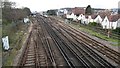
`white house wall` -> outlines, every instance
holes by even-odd
[[[94,22],[94,21],[91,16],[88,16],[88,17],[87,21],[89,25],[90,22]]]
[[[102,24],[104,30],[105,29],[112,29],[112,27],[111,22],[106,22],[108,23]]]
[[[72,16],[67,14],[66,17],[68,18],[72,18],[70,17]]]
[[[120,19],[118,19],[117,23],[117,27],[120,27]]]
[[[72,18],[73,20],[77,20],[77,16],[76,15],[75,16],[73,12],[71,15],[67,15],[66,17],[68,18]]]
[[[102,23],[103,29],[108,29],[109,27],[109,21],[107,17],[108,16],[106,16],[103,21]]]
[[[77,16],[75,14],[73,17],[74,22],[75,21],[77,20]]]
[[[94,20],[94,22],[98,23],[102,23],[102,19],[99,14]]]
[[[115,29],[120,26],[120,24],[118,24],[118,21],[114,22],[110,22],[107,17],[108,16],[106,16],[103,21],[102,23],[103,29]],[[105,28],[105,26],[106,26],[106,27]]]
[[[83,18],[83,14],[79,15],[77,19],[80,20]]]
[[[77,19],[80,20],[84,20],[85,18],[86,17],[82,14],[80,14]]]
[[[80,20],[82,24],[89,24],[91,22],[96,22],[101,24],[104,30],[105,29],[113,29],[111,28],[116,29],[118,27],[120,27],[120,18],[119,20],[115,22],[111,22],[109,21],[107,15],[103,20],[102,22],[102,19],[99,15],[94,19],[93,20],[91,16],[88,16],[88,18],[84,18],[86,17],[82,14],[78,16],[80,17],[77,17],[76,14],[75,16],[73,12],[71,15],[67,15],[67,18],[72,18],[74,20]]]
[[[64,10],[64,14],[67,14],[68,12],[65,8]]]
[[[116,29],[118,21],[117,23],[117,21],[115,22],[110,22],[112,23],[111,27],[112,25],[113,29]]]

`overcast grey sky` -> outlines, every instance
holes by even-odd
[[[56,8],[60,9],[58,8],[71,7],[86,7],[87,5],[91,5],[92,8],[107,8],[108,9],[113,8],[117,8],[118,7],[118,3],[120,0],[10,0],[8,1],[16,2],[17,3],[17,7],[28,7],[33,11],[44,11],[50,9],[58,9]]]

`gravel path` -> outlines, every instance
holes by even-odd
[[[30,33],[32,30],[32,25],[34,24],[31,23],[28,29],[28,31],[26,39],[23,43],[23,46],[21,48],[18,52],[14,60],[13,66],[17,66],[18,62],[23,50],[24,47],[25,49],[25,44],[28,38]]]

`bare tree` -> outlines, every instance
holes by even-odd
[[[7,0],[1,2],[2,4],[1,3],[2,8],[13,8],[17,5],[16,4],[15,2],[11,2]]]

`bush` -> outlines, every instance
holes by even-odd
[[[90,22],[89,25],[92,26],[96,26],[98,24],[95,22]]]
[[[94,26],[101,27],[101,24],[100,23],[92,22],[91,22],[87,25],[92,26]]]
[[[4,19],[3,18],[2,25],[6,25],[11,24],[12,21],[11,21]]]
[[[56,10],[48,10],[47,13],[49,15],[57,15],[56,12]]]
[[[114,30],[113,31],[113,32],[118,34],[119,36],[120,34],[120,27],[118,27]]]

